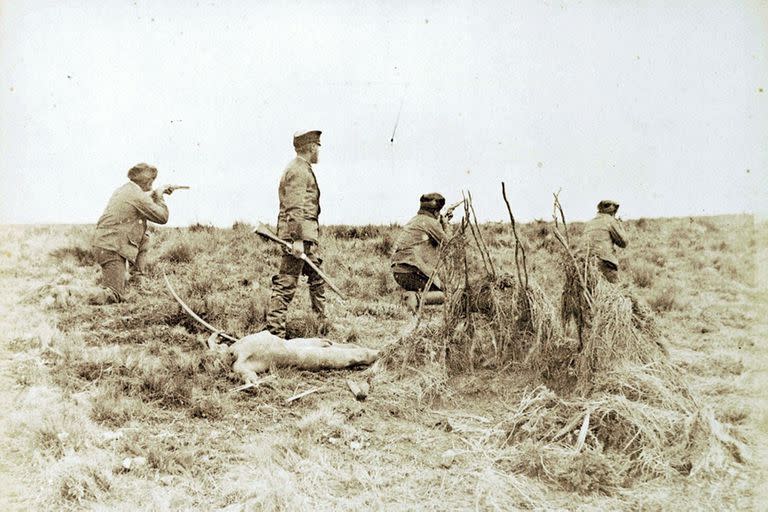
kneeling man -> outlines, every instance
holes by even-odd
[[[436,271],[440,255],[440,247],[447,242],[446,225],[451,217],[450,213],[444,218],[439,214],[445,203],[445,198],[438,192],[421,195],[419,211],[403,228],[396,242],[395,250],[391,260],[391,267],[395,281],[406,291],[405,297],[407,306],[415,312],[421,299],[426,304],[440,304],[444,301],[443,285]],[[432,282],[429,290],[425,289],[431,277]]]
[[[151,187],[157,175],[157,168],[140,162],[128,171],[129,181],[114,192],[97,224],[93,244],[95,256],[102,269],[102,283],[105,289],[105,295],[102,300],[94,299],[98,303],[112,303],[122,301],[124,297],[127,262],[133,267],[133,274],[138,275],[143,273],[148,244],[147,229],[147,221],[164,225],[168,220],[169,212],[162,195],[172,193],[174,187],[168,186],[152,191]]]

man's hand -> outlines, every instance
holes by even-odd
[[[292,242],[291,250],[291,254],[295,257],[299,258],[304,251],[304,245],[303,240],[296,240]]]

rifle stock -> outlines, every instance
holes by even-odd
[[[299,257],[317,273],[341,299],[346,300],[345,295],[331,282],[330,278],[311,261],[303,251],[299,256]],[[263,223],[259,223],[254,230],[255,233],[272,241],[278,243],[290,251],[293,245],[285,240],[281,239],[271,232],[268,226],[264,225]]]

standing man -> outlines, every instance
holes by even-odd
[[[157,169],[145,163],[139,163],[128,171],[129,181],[114,192],[97,224],[93,244],[96,259],[102,269],[102,282],[108,294],[103,301],[109,303],[122,301],[125,288],[126,261],[133,267],[132,277],[140,275],[145,271],[145,259],[148,247],[147,221],[164,225],[168,220],[169,212],[162,195],[172,193],[174,187],[168,186],[151,191],[152,185],[157,175]]]
[[[415,312],[422,296],[425,304],[440,304],[444,301],[443,285],[436,272],[436,268],[440,255],[440,246],[448,241],[444,224],[450,220],[451,214],[444,218],[439,214],[445,203],[445,199],[440,193],[429,193],[421,196],[419,211],[403,228],[396,242],[395,250],[391,260],[391,267],[395,281],[406,291],[405,298],[407,307]],[[431,277],[432,281],[429,291],[424,289]]]
[[[324,281],[315,271],[300,258],[302,251],[311,262],[320,267],[322,261],[318,256],[320,200],[320,193],[312,165],[318,162],[321,130],[294,133],[293,142],[296,155],[283,172],[279,185],[279,211],[277,227],[277,236],[291,243],[293,249],[285,251],[282,257],[278,274],[273,276],[270,302],[266,320],[269,332],[282,338],[286,338],[286,317],[288,307],[294,297],[299,277],[302,273],[307,276],[312,309],[326,329]]]
[[[627,244],[626,235],[620,220],[615,217],[620,204],[611,200],[601,200],[597,207],[597,216],[588,222],[585,228],[585,236],[588,247],[589,253],[597,257],[599,270],[608,281],[615,284],[618,280],[618,260],[615,247],[625,248]]]

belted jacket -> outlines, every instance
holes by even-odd
[[[129,181],[114,192],[97,224],[93,243],[93,247],[114,251],[131,262],[135,261],[146,232],[148,221],[164,225],[168,220],[169,212],[161,194],[156,196],[142,190],[136,183]]]
[[[584,234],[587,247],[590,253],[601,259],[612,263],[618,267],[618,258],[616,252],[616,246],[623,248],[627,246],[627,238],[624,230],[619,220],[612,215],[604,213],[598,213],[596,217],[589,221],[586,225]]]
[[[277,233],[280,238],[291,241],[303,240],[317,243],[319,236],[320,193],[316,178],[309,162],[297,156],[288,165],[281,176],[278,193],[280,206],[277,225]]]

